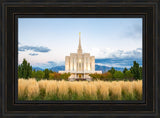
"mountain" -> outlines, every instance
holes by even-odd
[[[65,65],[65,62],[59,62],[49,61],[46,63],[38,63],[37,62],[36,67],[40,67],[42,69],[49,68],[47,69],[58,66]]]
[[[109,70],[110,68],[111,70],[112,65],[116,70],[120,71],[124,71],[123,70],[125,66],[128,70],[132,65],[133,67],[133,61],[134,61],[138,62],[141,67],[142,65],[142,59],[137,57],[138,58],[134,57],[136,58],[126,57],[128,58],[109,58],[97,59],[96,57],[95,62],[95,70],[102,70],[100,71],[105,72]],[[58,62],[58,63],[53,61],[49,61],[46,63],[41,63],[39,64],[35,67],[32,68],[36,70],[36,71],[39,70],[44,70],[46,68],[53,70],[51,71],[55,71],[57,72],[61,70],[63,70],[61,71],[65,70],[65,62]]]
[[[95,70],[98,71],[102,71],[103,73],[106,72],[111,69],[111,67],[105,66],[95,65]],[[123,71],[124,69],[125,68],[115,67],[114,66],[115,70],[119,71]]]
[[[55,71],[53,72],[64,71],[65,70],[65,66],[58,66],[50,68],[50,70]]]
[[[95,66],[95,70],[97,71],[108,72],[106,71],[110,70],[111,67],[104,66],[96,65]]]
[[[137,61],[135,62],[139,63],[140,66],[142,66],[142,58],[135,58],[137,57],[133,58],[127,57],[129,58],[107,58],[99,59],[95,59],[95,64],[98,65],[103,66],[107,66],[112,67],[110,66],[116,67],[125,68],[123,67],[130,68],[132,65],[133,67],[133,61]]]
[[[95,70],[98,71],[106,72],[112,68],[110,67],[105,66],[95,65],[95,66]],[[65,66],[55,66],[57,67],[48,68],[48,69],[56,72],[60,71],[64,71],[65,70]],[[31,67],[37,71],[38,70],[43,70],[41,71],[45,70],[39,67]],[[114,67],[115,69],[119,71],[123,71],[124,68]]]
[[[32,67],[32,70],[38,71],[39,70],[43,71],[45,69],[43,69],[39,67]]]
[[[65,70],[65,66],[54,66],[56,67],[49,68],[47,69],[54,71],[54,72],[63,71]],[[40,67],[32,67],[32,70],[39,71],[37,70],[42,70],[40,71],[46,70]]]

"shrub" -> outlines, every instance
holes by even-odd
[[[132,75],[131,71],[126,71],[124,74],[124,78],[127,79],[132,79],[133,77],[133,73]]]
[[[124,75],[121,71],[115,71],[115,73],[113,75],[116,80],[120,80],[123,79]]]
[[[112,74],[109,72],[105,72],[107,73],[103,73],[101,78],[103,79],[101,80],[111,80],[112,78]]]
[[[43,79],[44,77],[44,72],[40,70],[39,70],[35,72],[35,78],[38,79]]]
[[[61,74],[60,73],[52,72],[54,73],[49,73],[49,79],[52,80],[61,80]]]

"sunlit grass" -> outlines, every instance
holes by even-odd
[[[49,80],[43,80],[37,81],[33,78],[27,80],[22,78],[18,80],[18,96],[19,100],[142,100],[142,80],[134,81],[114,81],[110,82],[106,81],[99,81],[101,80],[88,82],[89,81],[72,81],[74,82],[67,81],[61,80],[63,81]]]

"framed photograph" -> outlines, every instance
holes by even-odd
[[[18,100],[53,100],[113,100],[142,100],[143,97],[142,92],[143,87],[142,86],[142,64],[142,18],[18,18],[18,90]],[[78,30],[85,32],[82,36]],[[121,37],[121,40],[118,38]],[[73,52],[75,53],[68,53]],[[64,56],[69,55],[71,56]]]
[[[1,41],[1,91],[1,117],[13,117],[11,116],[32,117],[73,117],[114,117],[118,116],[133,117],[152,117],[159,118],[159,113],[158,93],[159,87],[159,57],[158,52],[159,48],[158,31],[158,9],[159,2],[157,1],[127,1],[101,1],[97,2],[93,1],[56,1],[28,1],[11,1],[1,2],[1,32],[2,36]]]

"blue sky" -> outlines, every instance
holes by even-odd
[[[142,60],[142,18],[18,18],[18,39],[19,45],[18,43],[19,49],[18,62],[20,65],[24,57],[34,66],[49,66],[50,62],[54,62],[60,65],[64,64],[65,56],[69,55],[72,52],[76,52],[78,47],[79,36],[79,32],[81,32],[81,42],[83,51],[91,54],[97,59],[102,59],[107,58],[116,60],[117,59],[125,60],[129,58],[131,62],[133,58],[135,59]],[[124,66],[119,63],[109,63],[105,65],[109,66]]]

